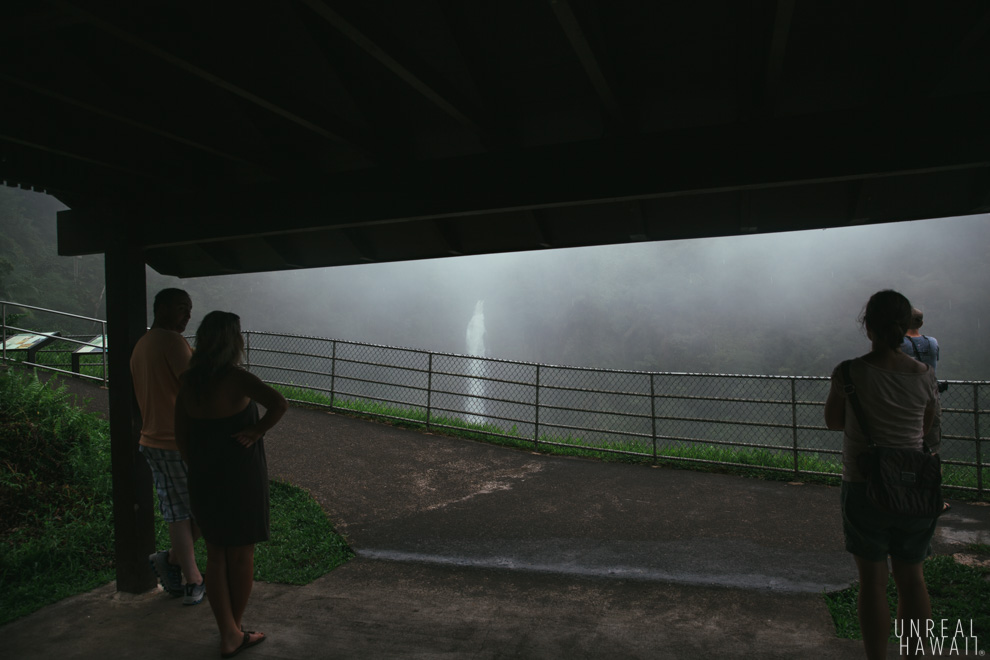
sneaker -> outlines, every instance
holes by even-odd
[[[202,602],[205,592],[205,578],[200,584],[190,584],[188,583],[184,585],[184,590],[183,605],[195,605]]]
[[[163,589],[173,596],[184,596],[184,591],[182,585],[181,568],[168,562],[169,551],[160,551],[151,554],[148,558],[150,566],[161,582]]]

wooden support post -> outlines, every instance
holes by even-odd
[[[133,347],[147,329],[145,263],[142,249],[128,243],[125,236],[117,235],[108,242],[105,257],[108,343],[116,348],[108,354],[110,386],[109,390],[116,574],[118,592],[142,593],[154,587],[156,580],[148,565],[147,557],[154,549],[154,526],[151,470],[138,451],[141,417],[133,391],[129,360]]]

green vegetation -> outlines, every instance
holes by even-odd
[[[65,390],[53,391],[31,376],[9,369],[0,371],[0,588],[3,594],[0,613],[0,624],[70,595],[91,589],[112,579],[112,533],[108,434],[103,420],[70,407]]]
[[[300,585],[307,584],[327,573],[353,557],[353,553],[341,536],[337,534],[318,503],[304,490],[280,481],[271,481],[270,486],[270,538],[268,542],[257,544],[255,554],[255,578],[261,581]],[[169,544],[167,525],[156,512],[156,548],[166,548]],[[205,569],[207,560],[205,544],[201,541],[196,544],[197,564]]]
[[[109,429],[104,419],[75,409],[65,388],[54,389],[19,369],[0,369],[0,593],[0,625],[70,595],[89,590],[114,579]],[[257,580],[304,585],[348,560],[353,555],[343,539],[336,534],[319,505],[306,492],[278,481],[271,484],[271,541],[258,545],[255,569]],[[156,514],[159,547],[168,546],[166,526]],[[205,567],[205,545],[197,543],[199,562]]]
[[[60,257],[57,252],[56,212],[66,207],[52,196],[4,187],[0,191],[0,299],[39,306],[89,317],[105,314],[103,295],[104,275],[102,256]],[[94,328],[92,323],[60,317],[54,320],[59,327],[36,328],[47,330],[90,332]],[[27,311],[14,325],[31,328],[36,326],[36,311]],[[43,325],[49,326],[53,320],[45,317]],[[15,311],[8,308],[8,316]]]
[[[933,619],[947,619],[954,627],[957,621],[963,621],[968,635],[971,620],[973,633],[982,641],[990,638],[990,611],[986,608],[990,600],[990,569],[962,565],[950,556],[938,555],[927,559],[924,566],[924,573],[932,604]],[[824,595],[839,637],[850,639],[862,639],[857,616],[857,601],[860,587],[856,584],[846,589]],[[966,549],[985,561],[990,559],[990,546],[983,544],[973,544]],[[887,592],[892,614],[896,612],[896,590],[893,579],[889,578]],[[896,641],[892,629],[891,640]]]

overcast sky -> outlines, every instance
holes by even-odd
[[[987,361],[985,342],[977,341],[990,303],[987,250],[990,245],[990,215],[822,230],[517,253],[185,280],[149,275],[149,294],[166,283],[194,290],[215,279],[234,285],[239,294],[222,303],[242,316],[245,328],[330,337],[466,354],[466,330],[479,300],[484,300],[487,356],[511,359],[620,368],[642,368],[655,362],[657,369],[713,368],[705,356],[749,350],[747,338],[766,344],[786,336],[791,343],[806,341],[810,370],[822,369],[810,356],[832,360],[827,344],[841,345],[843,350],[869,349],[855,321],[868,296],[881,288],[899,289],[928,314],[925,328],[959,358],[961,343],[969,357]],[[718,337],[719,345],[691,343],[694,337]],[[198,303],[191,328],[208,309]],[[755,349],[767,355],[778,349],[765,344]]]

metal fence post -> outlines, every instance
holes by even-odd
[[[245,366],[249,372],[250,371],[251,361],[251,331],[247,331],[244,333],[245,337],[245,353],[244,357],[245,361]]]
[[[534,446],[535,450],[539,451],[539,423],[540,375],[540,366],[538,363],[536,367],[535,394],[534,409]]]
[[[426,427],[428,431],[431,430],[432,391],[433,361],[433,352],[429,353],[428,366],[427,402],[426,421]]]
[[[794,473],[796,478],[800,474],[799,467],[798,444],[797,404],[796,395],[796,381],[794,377],[790,377],[791,391],[792,421],[793,456],[794,466]]]
[[[108,388],[108,357],[107,353],[109,349],[107,339],[106,321],[101,321],[102,349],[101,353],[102,357],[103,377],[103,384],[105,388]]]
[[[332,340],[331,344],[332,348],[331,357],[331,377],[330,400],[330,409],[333,410],[335,406],[335,383],[336,361],[337,340]]]
[[[977,496],[980,500],[983,496],[983,467],[981,447],[982,441],[980,434],[979,384],[974,382],[973,387],[974,430],[976,457]]]
[[[652,433],[653,463],[656,464],[657,460],[657,437],[656,422],[655,399],[655,374],[650,374],[650,395],[651,413]]]

